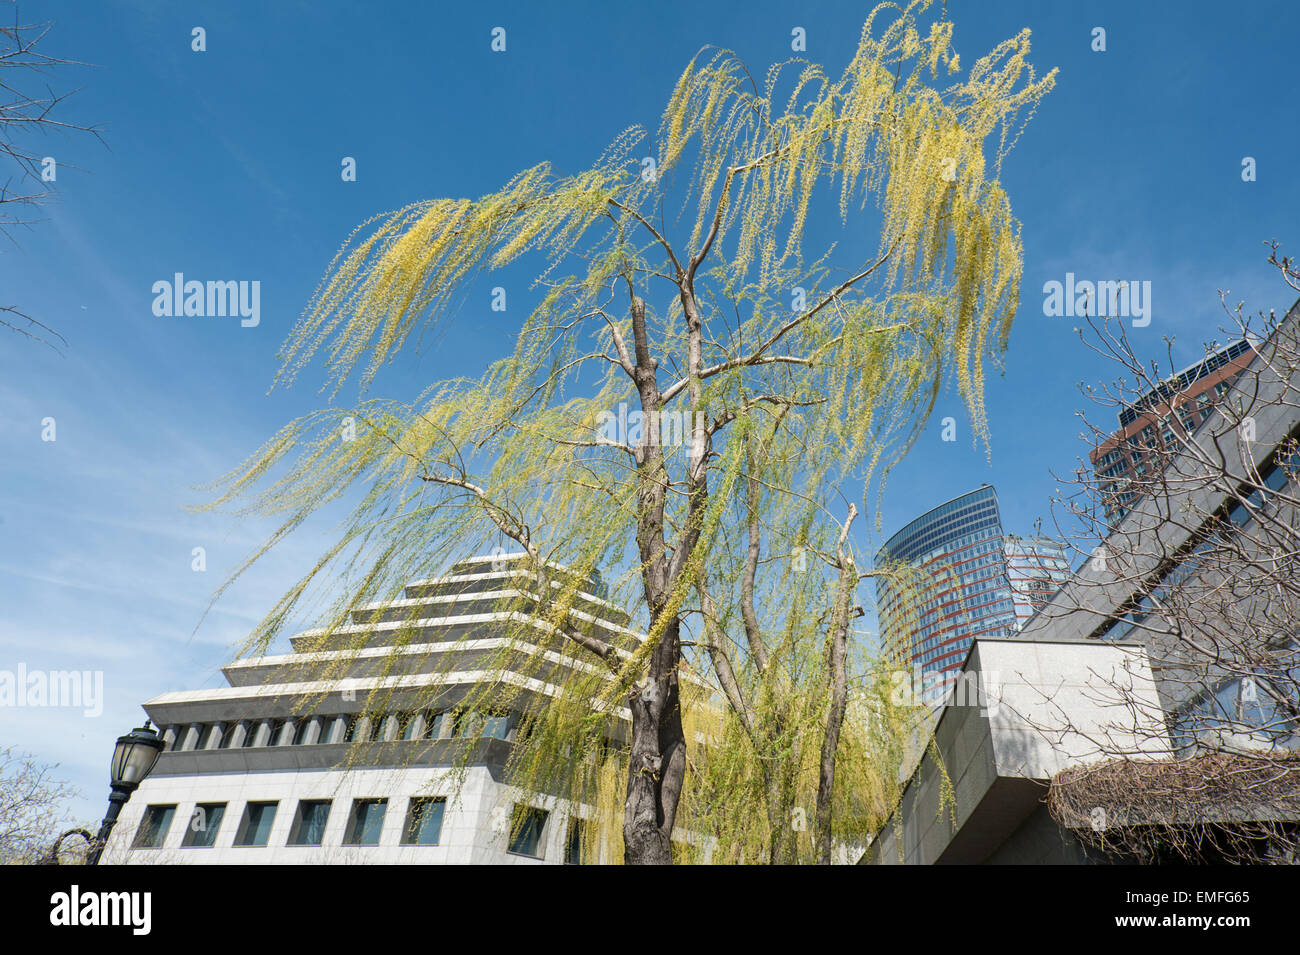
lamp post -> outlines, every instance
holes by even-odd
[[[165,744],[163,740],[147,719],[146,724],[117,739],[111,764],[111,791],[108,810],[86,857],[85,864],[91,865],[97,864],[123,806],[153,768]]]
[[[81,836],[87,842],[87,853],[94,846],[94,838],[85,828],[75,828],[66,831],[60,835],[53,845],[48,855],[40,863],[44,865],[60,865],[59,853],[65,839],[73,835]]]

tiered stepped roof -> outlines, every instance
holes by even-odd
[[[574,644],[558,639],[553,628],[536,615],[539,581],[522,553],[471,558],[454,564],[447,575],[410,583],[400,598],[355,609],[348,624],[329,630],[308,630],[289,639],[293,652],[238,660],[221,668],[229,687],[162,694],[144,704],[149,717],[165,729],[169,744],[158,769],[165,772],[225,771],[279,765],[273,754],[295,752],[295,763],[324,764],[358,736],[395,747],[422,741],[429,761],[440,762],[447,756],[445,742],[464,730],[440,719],[482,683],[490,681],[512,684],[524,694],[556,695],[558,683],[575,670],[594,672],[595,666]],[[629,614],[605,600],[599,579],[581,580],[569,616],[576,626],[613,644],[624,655],[643,637],[628,629]],[[385,717],[364,715],[373,691],[388,692]],[[561,567],[552,565],[551,587],[555,592],[574,579]],[[537,645],[520,639],[529,626],[537,628]],[[513,733],[513,719],[509,725],[497,723],[492,732]]]

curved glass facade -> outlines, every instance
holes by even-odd
[[[958,672],[975,637],[1011,636],[1068,576],[1069,568],[1062,546],[1045,541],[1029,541],[1004,535],[996,493],[988,484],[924,513],[896,533],[876,554],[876,567],[903,563],[920,572],[918,585],[911,594],[887,577],[877,577],[877,594],[883,645],[888,652],[920,669],[923,676]]]

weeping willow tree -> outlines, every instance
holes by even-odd
[[[628,863],[667,863],[705,846],[714,860],[830,861],[833,845],[860,844],[891,808],[905,715],[889,702],[879,670],[854,627],[864,578],[852,548],[857,495],[870,512],[886,473],[923,429],[939,393],[954,381],[980,441],[986,434],[982,395],[985,361],[1006,345],[1023,265],[1017,224],[999,180],[1001,162],[1054,78],[1030,67],[1028,30],[1002,43],[963,73],[946,19],[924,25],[929,0],[879,6],[866,21],[854,56],[838,78],[801,59],[771,66],[761,87],[732,52],[703,50],[678,78],[656,134],[626,129],[589,169],[567,175],[537,164],[483,198],[422,201],[361,224],[341,250],[282,352],[285,384],[321,356],[335,395],[351,379],[364,391],[411,339],[456,310],[474,276],[495,270],[533,269],[539,301],[518,330],[513,350],[478,377],[437,383],[413,402],[364,398],[295,420],[221,483],[216,502],[283,522],[235,576],[326,504],[352,508],[335,543],[255,630],[246,651],[262,653],[295,615],[315,580],[331,580],[338,591],[313,647],[362,652],[361,609],[442,568],[457,554],[507,545],[524,555],[531,583],[499,625],[483,671],[502,675],[457,697],[463,713],[513,706],[527,723],[511,754],[511,781],[523,791],[555,793],[618,815],[613,840]],[[413,705],[400,662],[422,638],[418,619],[400,621],[370,709]],[[632,610],[628,627],[609,629],[594,619],[587,578],[603,567],[613,603]]]

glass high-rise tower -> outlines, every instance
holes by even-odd
[[[1011,637],[1068,578],[1070,569],[1063,544],[1042,538],[1023,538],[1004,534],[996,492],[991,485],[985,485],[930,510],[905,526],[886,542],[875,558],[877,570],[891,564],[908,566],[912,571],[910,585],[884,575],[877,578],[878,608],[884,648],[902,662],[919,668],[927,688],[958,672],[975,637]]]

